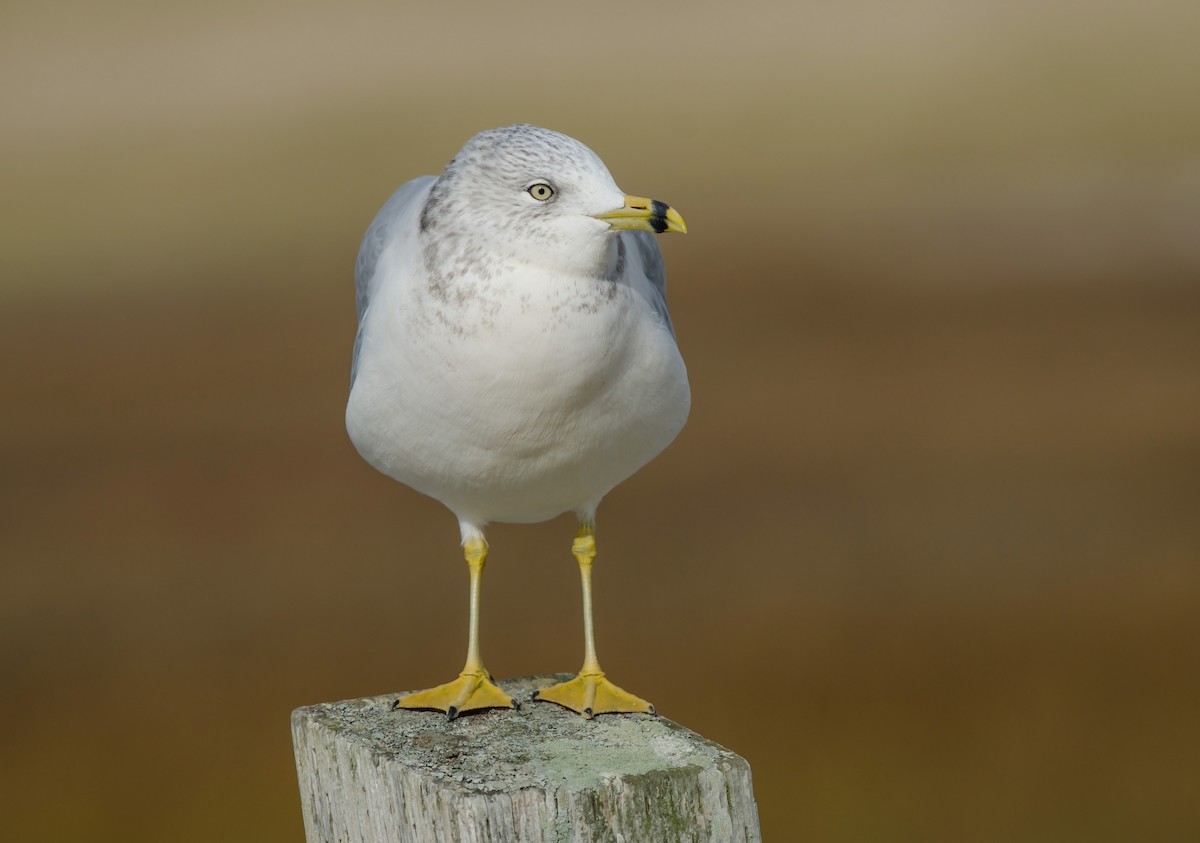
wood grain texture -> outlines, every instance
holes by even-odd
[[[590,722],[551,703],[524,702],[520,711],[501,710],[460,717],[452,723],[436,712],[390,711],[394,695],[301,707],[291,717],[307,842],[362,841],[385,843],[471,843],[521,841],[589,843],[593,841],[761,841],[749,766],[740,756],[664,718],[647,715],[603,715]],[[562,675],[507,680],[500,683],[514,697],[526,701],[533,690],[563,679]]]

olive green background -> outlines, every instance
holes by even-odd
[[[351,449],[342,422],[354,325],[351,267],[360,235],[387,194],[411,176],[437,172],[473,132],[521,120],[557,128],[594,147],[625,191],[669,201],[686,217],[691,233],[664,238],[673,315],[693,385],[693,417],[675,444],[600,507],[596,583],[598,651],[614,680],[750,760],[769,841],[1192,840],[1200,829],[1200,108],[1200,8],[1193,2],[846,2],[435,4],[286,2],[157,3],[5,3],[0,18],[0,804],[6,840],[299,840],[303,833],[288,730],[289,710],[302,704],[430,686],[453,676],[464,654],[467,592],[455,521],[444,509],[372,471]],[[575,669],[582,647],[570,518],[538,526],[494,526],[483,608],[483,654],[498,677]]]

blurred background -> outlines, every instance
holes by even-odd
[[[610,675],[670,716],[749,759],[769,841],[1196,840],[1200,827],[1200,147],[1200,6],[1192,2],[786,2],[611,4],[451,4],[8,0],[0,13],[0,795],[7,839],[161,841],[302,839],[288,719],[298,705],[433,686],[459,670],[465,644],[467,579],[452,515],[366,466],[342,427],[354,326],[352,264],[364,228],[395,186],[441,167],[475,131],[525,120],[575,135],[603,156],[623,190],[668,201],[686,216],[691,234],[664,238],[673,314],[695,393],[690,423],[669,451],[610,495],[601,509],[596,589],[599,650]],[[483,652],[497,677],[575,670],[581,658],[578,586],[569,516],[540,526],[495,526],[483,607]]]

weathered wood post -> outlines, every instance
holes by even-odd
[[[461,717],[451,723],[437,713],[390,709],[395,695],[299,707],[291,717],[307,842],[366,841],[373,843],[483,843],[616,841],[655,843],[761,840],[749,766],[743,758],[662,717],[647,715],[603,715],[590,722],[551,703],[524,703],[520,711],[495,711]],[[500,682],[508,693],[525,701],[534,689],[569,677],[543,676]]]

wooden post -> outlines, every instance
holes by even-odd
[[[521,710],[499,710],[463,716],[450,723],[439,713],[390,709],[394,695],[299,707],[291,719],[307,842],[362,841],[373,843],[494,843],[622,841],[640,843],[761,840],[749,766],[740,756],[664,718],[640,714],[599,716],[590,721],[549,702],[523,702]],[[527,700],[533,690],[570,677],[542,676],[500,682],[515,699]]]

